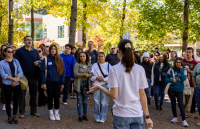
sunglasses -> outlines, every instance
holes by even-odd
[[[6,51],[9,53],[15,53],[12,51]]]
[[[39,54],[41,51],[42,50],[38,50]]]
[[[116,48],[111,48],[114,49]]]

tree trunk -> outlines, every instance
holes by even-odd
[[[71,3],[72,1],[71,10],[70,25],[69,41],[69,45],[70,43],[71,45],[75,46],[75,40],[76,32],[76,28],[77,14],[77,0],[72,0]]]
[[[184,5],[184,23],[185,23],[183,35],[182,48],[182,52],[186,51],[187,47],[188,34],[188,30],[189,18],[189,7],[188,0],[185,0]]]
[[[85,48],[86,46],[86,24],[82,24],[82,40],[83,44],[82,42],[82,48]],[[83,14],[84,22],[87,23],[86,13],[86,9],[87,5],[85,1],[83,7]]]
[[[8,39],[8,43],[11,45],[13,45],[14,32],[13,19],[12,20],[11,15],[13,11],[13,0],[9,0],[9,26]]]
[[[33,7],[31,9],[31,36],[33,41],[32,46],[34,46],[34,28],[35,30],[34,25],[34,20]]]
[[[123,32],[124,27],[124,23],[126,11],[126,0],[124,0],[123,5],[123,10],[121,22],[120,35],[120,40],[124,39],[123,38],[123,36],[124,32],[123,34],[124,30]]]

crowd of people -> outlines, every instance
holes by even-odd
[[[200,113],[200,63],[200,53],[194,56],[194,49],[190,47],[183,53],[182,58],[178,56],[176,51],[170,51],[168,48],[164,54],[160,54],[159,50],[157,47],[151,55],[145,51],[140,59],[140,51],[135,50],[131,41],[124,39],[119,42],[118,46],[111,46],[111,53],[107,55],[103,52],[99,52],[94,49],[94,45],[92,41],[88,41],[88,50],[83,50],[66,43],[63,53],[60,53],[57,46],[53,44],[49,46],[42,44],[35,50],[32,46],[33,41],[30,36],[24,37],[24,46],[18,49],[16,47],[5,44],[1,46],[0,57],[0,71],[1,77],[0,81],[1,91],[1,101],[3,105],[2,110],[6,110],[8,117],[8,123],[18,123],[17,114],[19,109],[19,118],[24,118],[26,102],[26,90],[22,90],[20,86],[20,79],[23,75],[27,78],[30,97],[30,115],[37,117],[41,116],[37,111],[37,106],[41,107],[47,104],[49,112],[49,116],[50,120],[60,120],[60,116],[59,112],[61,95],[63,93],[62,104],[67,105],[68,98],[77,99],[78,122],[82,122],[84,120],[88,121],[87,110],[88,99],[93,92],[94,106],[94,120],[101,123],[105,123],[108,107],[108,97],[112,98],[115,101],[112,109],[113,115],[113,125],[115,129],[126,128],[132,128],[144,129],[144,120],[149,127],[153,128],[153,123],[150,117],[148,109],[148,105],[155,101],[155,108],[162,111],[166,92],[169,97],[174,118],[170,121],[173,123],[178,122],[176,108],[176,99],[178,104],[182,118],[182,126],[188,127],[186,120],[190,115],[188,114],[195,112],[195,107],[197,103],[198,112]],[[190,95],[184,92],[187,78],[189,81],[190,89],[189,87]],[[11,109],[13,109],[13,115],[11,115]],[[200,125],[200,122],[196,125]],[[13,105],[11,104],[13,100]]]

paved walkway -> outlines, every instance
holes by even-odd
[[[38,112],[39,112],[41,116],[39,118],[35,118],[29,115],[29,108],[27,105],[26,109],[25,118],[23,119],[19,119],[19,124],[7,124],[6,120],[7,120],[6,112],[4,111],[0,111],[0,129],[112,129],[112,120],[113,122],[112,116],[110,110],[112,104],[112,100],[109,100],[110,106],[109,104],[109,109],[107,115],[107,119],[105,123],[103,124],[94,122],[93,107],[93,100],[92,95],[89,100],[88,107],[88,116],[90,120],[88,121],[78,122],[78,117],[76,105],[76,99],[70,99],[68,102],[68,106],[65,106],[61,104],[60,111],[61,117],[61,121],[50,121],[48,117],[48,111],[47,106],[40,108],[38,108]],[[182,129],[185,127],[182,127],[181,117],[177,116],[180,122],[175,124],[171,124],[170,121],[173,118],[169,102],[165,101],[164,105],[164,109],[163,111],[159,111],[155,110],[155,107],[153,102],[149,107],[150,114],[152,119],[154,123],[154,129]],[[196,126],[196,124],[199,120],[193,118],[194,116],[198,116],[198,113],[193,113],[195,114],[191,114],[190,118],[187,119],[189,125],[188,129],[200,129],[200,127]],[[179,110],[177,107],[177,109],[179,115]]]

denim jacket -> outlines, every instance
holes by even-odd
[[[13,80],[8,80],[7,77],[8,76],[12,77],[12,75],[9,64],[6,60],[5,58],[4,60],[0,61],[0,72],[2,79],[2,83],[6,85],[11,85],[13,82]],[[15,58],[15,62],[13,58],[13,62],[15,69],[15,76],[17,73],[17,77],[21,77],[20,78],[23,76],[23,72],[20,65],[18,60],[16,59]],[[20,84],[19,82],[15,85],[19,85]],[[18,70],[18,75],[17,72],[17,68]]]
[[[78,91],[79,93],[80,91],[80,86],[82,82],[82,78],[85,78],[87,74],[89,74],[91,70],[92,66],[91,62],[90,64],[89,62],[88,65],[87,70],[84,69],[82,65],[82,64],[77,62],[74,67],[75,80],[74,83],[74,89]],[[87,87],[91,88],[92,86],[92,84],[89,78],[88,80],[89,86]]]

